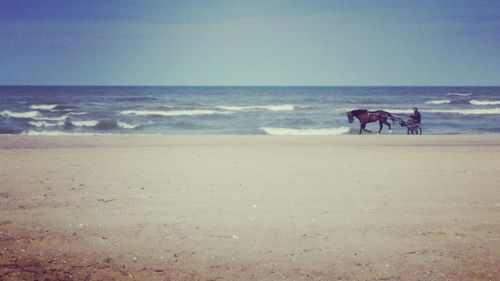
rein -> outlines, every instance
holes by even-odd
[[[389,116],[375,113],[369,113],[368,111],[367,115],[370,116],[371,115],[376,116],[383,117],[392,118]]]

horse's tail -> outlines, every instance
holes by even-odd
[[[391,120],[393,125],[395,122],[396,121],[398,120],[396,118],[392,116],[392,113],[391,115],[388,111],[387,114]]]

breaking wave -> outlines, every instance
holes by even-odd
[[[51,121],[63,121],[67,119],[69,117],[66,115],[62,115],[64,116],[56,117],[50,117],[42,116],[34,118],[32,118],[36,120]]]
[[[233,112],[224,112],[212,110],[181,110],[163,111],[155,110],[157,111],[139,110],[126,110],[118,112],[122,115],[133,115],[144,116],[148,115],[165,116],[189,116],[202,115],[225,114],[229,114]]]
[[[66,118],[59,120],[61,118],[55,118],[53,119],[45,119],[48,121],[29,121],[28,123],[33,126],[40,127],[50,127],[63,126],[67,124],[70,124],[73,126],[78,127],[94,127],[100,122],[95,120],[79,121],[68,121],[68,123],[67,122],[61,120],[67,119]],[[49,121],[57,121],[55,122],[47,122]]]
[[[476,100],[470,100],[469,103],[473,105],[500,105],[500,101],[497,100],[493,101],[488,101],[482,100],[484,101]]]
[[[307,135],[311,136],[326,135],[340,135],[348,133],[351,129],[349,127],[329,128],[319,128],[321,129],[306,128],[302,129],[292,128],[266,127],[262,127],[259,129],[269,135],[286,135],[295,136],[302,135],[307,136]]]
[[[500,114],[500,108],[485,108],[481,109],[423,109],[419,110],[424,114],[426,113],[449,114],[472,115],[496,115]],[[414,111],[407,109],[383,109],[386,111],[390,113],[397,114],[410,114]]]
[[[496,115],[500,114],[500,108],[490,108],[488,109],[438,109],[432,109],[422,110],[423,112],[436,113],[458,114],[465,115]]]
[[[444,99],[442,100],[431,100],[426,102],[426,104],[440,105],[441,104],[448,104],[452,102],[448,99]]]
[[[451,92],[453,93],[448,93],[445,95],[450,96],[469,96],[473,94],[471,93],[465,93]]]
[[[64,126],[65,122],[59,121],[60,122],[55,122],[37,121],[29,121],[28,123],[33,126],[40,127],[49,127]]]
[[[129,124],[125,122],[117,121],[118,128],[119,127],[123,129],[133,129],[138,127],[142,125],[140,124]]]
[[[36,105],[32,105],[28,108],[32,109],[37,110],[51,110],[55,109],[58,105],[59,104],[34,104]]]
[[[104,120],[100,121],[94,120],[72,121],[56,121],[55,122],[43,121],[30,121],[27,123],[33,126],[42,128],[49,127],[61,127],[65,126],[82,127],[90,127],[98,129],[113,129],[117,128],[128,129],[133,129],[143,125],[144,124],[130,124],[125,122],[110,120]]]
[[[280,111],[293,111],[296,107],[292,104],[285,104],[281,105],[261,105],[241,106],[215,106],[215,108],[232,111],[248,111],[259,110]]]
[[[86,120],[84,121],[70,121],[74,126],[81,127],[94,127],[100,122],[96,120]]]
[[[30,118],[32,119],[40,116],[40,112],[36,111],[22,112],[15,112],[7,110],[3,110],[5,111],[0,112],[0,116],[6,117],[9,118]]]

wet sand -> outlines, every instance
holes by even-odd
[[[60,136],[56,137],[0,136],[0,280],[375,280],[500,280],[500,136],[385,136],[292,137],[250,136]]]

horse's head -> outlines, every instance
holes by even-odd
[[[353,123],[355,117],[359,119],[361,115],[368,113],[368,110],[364,109],[357,109],[355,110],[354,110],[347,112],[347,116],[349,121],[349,123]]]
[[[353,116],[352,112],[347,112],[347,115],[349,123],[353,123],[354,121],[354,114]]]

